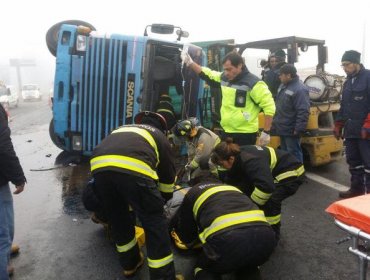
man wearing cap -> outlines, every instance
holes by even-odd
[[[309,116],[310,106],[308,89],[299,79],[296,68],[291,64],[285,64],[280,68],[279,75],[281,83],[275,98],[276,108],[276,113],[273,120],[272,127],[272,133],[276,135],[280,136],[280,148],[291,153],[294,156],[303,163],[303,155],[300,143],[300,137],[304,132],[306,128]]]
[[[285,64],[286,55],[284,51],[285,50],[279,49],[274,52],[271,53],[268,60],[269,64],[269,70],[264,73],[264,77],[263,80],[265,81],[269,88],[274,98],[276,97],[277,92],[280,85],[279,72],[280,68]]]
[[[150,279],[158,279],[175,280],[173,257],[170,247],[170,239],[167,229],[167,225],[163,210],[164,202],[172,197],[173,188],[176,174],[173,154],[169,143],[165,135],[167,128],[166,121],[160,114],[152,112],[141,112],[135,116],[135,125],[125,125],[116,129],[109,135],[94,149],[90,163],[92,174],[94,178],[97,194],[101,201],[109,222],[112,226],[112,230],[123,271],[125,277],[133,276],[137,270],[143,263],[144,259],[135,236],[134,222],[129,211],[129,204],[141,222],[145,232],[147,248],[147,258],[149,269]]]
[[[340,198],[348,198],[368,193],[370,193],[370,70],[365,69],[360,62],[361,54],[354,50],[349,50],[344,53],[341,60],[343,69],[348,76],[343,86],[341,105],[340,109],[336,117],[334,129],[334,134],[338,139],[342,137],[345,141],[346,157],[351,177],[350,189],[339,193]]]

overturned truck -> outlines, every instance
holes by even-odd
[[[54,144],[63,150],[83,155],[89,156],[96,145],[116,127],[127,124],[132,124],[135,114],[141,111],[157,111],[159,104],[159,96],[164,92],[171,97],[176,120],[191,117],[199,117],[198,97],[202,92],[203,84],[197,75],[184,69],[180,59],[181,50],[186,47],[194,60],[201,64],[203,57],[202,50],[198,47],[190,44],[184,45],[180,40],[187,33],[179,27],[163,24],[154,24],[147,27],[143,36],[132,36],[117,34],[108,35],[97,32],[92,25],[79,21],[65,21],[51,27],[46,36],[47,45],[51,53],[56,56],[56,67],[54,83],[53,116],[49,131]],[[148,36],[148,29],[152,33],[169,34],[176,33],[177,37],[173,40],[156,39]]]

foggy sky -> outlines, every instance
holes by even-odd
[[[251,41],[289,36],[295,36],[319,39],[325,40],[329,50],[329,63],[327,67],[327,71],[344,75],[339,66],[341,57],[345,50],[354,49],[363,52],[364,46],[370,46],[369,37],[364,41],[363,29],[366,24],[367,34],[370,34],[370,23],[365,22],[370,9],[370,2],[365,0],[337,1],[303,1],[299,0],[277,1],[270,0],[258,1],[202,1],[198,0],[176,1],[165,0],[155,1],[114,1],[110,0],[100,1],[41,1],[13,0],[4,2],[2,6],[2,14],[0,18],[1,39],[0,50],[0,80],[10,79],[9,83],[15,83],[14,69],[8,67],[10,58],[33,59],[38,66],[22,68],[23,83],[38,83],[45,92],[51,87],[54,76],[55,59],[48,51],[45,41],[45,34],[52,25],[63,20],[77,19],[86,21],[92,24],[102,33],[118,33],[132,35],[142,35],[146,25],[153,23],[166,23],[180,26],[185,30],[189,31],[190,36],[186,41],[199,41],[229,39],[235,39],[237,43],[243,43]],[[370,67],[370,53],[365,56],[365,66]]]

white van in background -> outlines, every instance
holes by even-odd
[[[27,84],[22,86],[22,97],[24,101],[35,100],[41,100],[42,98],[42,94],[41,94],[39,86],[35,84]]]
[[[18,94],[14,87],[12,86],[8,86],[4,87],[1,87],[0,90],[0,102],[9,108],[10,107],[17,107],[18,105],[19,99]]]

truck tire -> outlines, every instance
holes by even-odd
[[[52,119],[49,126],[49,134],[52,141],[57,147],[63,150],[65,150],[65,148],[60,140],[56,134],[55,135],[54,128],[54,123],[53,119]]]
[[[63,25],[61,24],[81,25],[88,27],[92,30],[96,30],[94,26],[86,22],[79,20],[67,20],[55,24],[51,27],[49,29],[46,34],[46,43],[49,50],[53,56],[56,56],[58,40],[58,35],[60,28]]]

